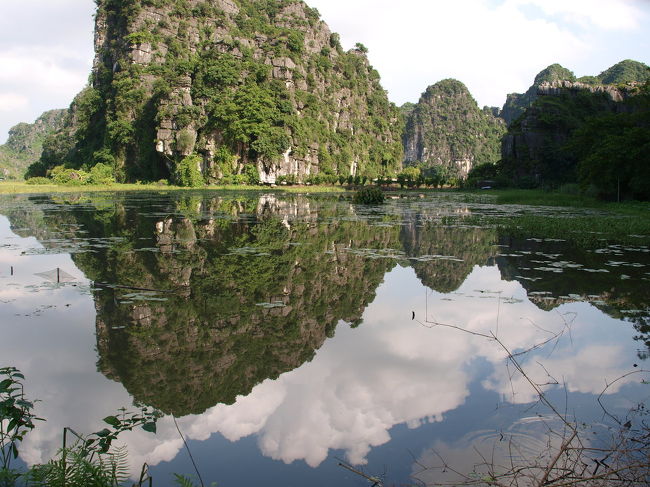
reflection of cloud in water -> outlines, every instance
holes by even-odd
[[[482,478],[486,478],[493,472],[504,474],[517,466],[529,467],[521,474],[536,475],[543,471],[535,466],[548,464],[563,442],[562,436],[551,431],[562,432],[562,425],[558,418],[536,416],[519,419],[506,430],[500,432],[484,430],[471,433],[451,444],[438,440],[421,454],[412,467],[412,477],[425,485],[454,485],[470,479],[475,481]]]
[[[585,347],[574,354],[568,349],[559,350],[553,357],[549,358],[539,354],[531,354],[521,363],[529,376],[536,384],[551,384],[555,382],[565,385],[569,392],[575,392],[597,394],[604,390],[608,383],[615,379],[624,375],[626,371],[621,365],[621,358],[626,356],[624,347],[604,344]],[[524,403],[535,401],[537,396],[524,377],[518,374],[513,377],[503,368],[496,368],[492,376],[483,383],[484,387],[498,392],[511,402]],[[621,386],[635,379],[631,376],[616,383],[609,393],[616,393]],[[543,363],[543,367],[538,364]]]
[[[364,324],[358,328],[339,327],[335,336],[320,349],[313,361],[274,380],[268,380],[255,387],[247,397],[239,397],[233,406],[219,405],[198,416],[188,416],[180,422],[190,438],[205,439],[217,431],[232,441],[256,434],[262,454],[287,462],[303,459],[314,467],[326,459],[329,449],[344,449],[351,463],[362,464],[371,448],[389,442],[391,427],[404,423],[415,428],[423,421],[441,421],[445,413],[462,405],[468,397],[468,387],[474,378],[470,363],[480,358],[494,364],[496,372],[484,384],[505,394],[514,388],[517,402],[534,399],[529,385],[515,377],[511,382],[504,372],[505,352],[492,341],[447,328],[424,328],[411,319],[411,309],[419,316],[425,315],[425,300],[412,269],[398,268],[389,275],[364,315]],[[442,322],[463,325],[474,331],[496,331],[496,319],[499,314],[498,335],[512,351],[526,348],[565,328],[565,323],[558,311],[544,312],[525,299],[525,292],[517,282],[501,282],[497,268],[476,268],[450,302],[435,292],[429,296],[428,311]],[[549,371],[560,371],[559,379],[566,381],[569,391],[600,393],[605,377],[614,378],[623,371],[624,354],[618,350],[608,351],[609,337],[618,332],[615,322],[587,304],[567,307],[580,311],[571,325],[572,344],[567,332],[551,352],[548,347],[521,358],[526,367],[540,360]],[[146,441],[148,451],[169,439],[178,445],[173,430],[162,427],[159,436]],[[500,303],[495,294],[485,300],[485,293],[477,290],[498,291],[508,304]],[[154,464],[163,457],[141,454],[142,459]],[[598,356],[602,362],[598,367],[593,366]],[[165,447],[165,459],[170,452]]]
[[[7,219],[0,216],[0,238],[10,238],[12,246],[0,248],[0,328],[3,343],[12,345],[1,349],[0,366],[15,366],[24,373],[27,398],[40,400],[35,403],[35,413],[47,421],[37,423],[37,428],[28,434],[20,450],[22,458],[30,464],[46,461],[61,447],[62,426],[70,426],[82,433],[101,429],[101,418],[116,411],[119,407],[130,404],[131,400],[121,385],[110,381],[96,371],[94,304],[91,297],[70,284],[58,284],[47,282],[35,273],[58,267],[75,276],[82,275],[68,255],[21,255],[24,249],[41,247],[35,239],[12,236]],[[80,277],[79,283],[87,286],[88,280]],[[14,266],[14,275],[10,276],[10,266]]]

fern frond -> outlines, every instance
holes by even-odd
[[[118,485],[128,480],[130,471],[129,472],[128,452],[125,445],[115,449],[110,455],[110,458],[112,475],[116,485]]]
[[[197,487],[197,483],[196,485],[190,478],[183,475],[178,474],[174,474],[176,484],[181,487]]]

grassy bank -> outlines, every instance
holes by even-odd
[[[0,183],[0,194],[23,194],[46,193],[64,193],[97,192],[136,191],[195,191],[199,189],[219,191],[240,191],[263,192],[274,191],[292,193],[338,193],[347,191],[345,187],[335,186],[280,186],[276,187],[260,186],[232,185],[208,186],[201,188],[191,188],[154,184],[124,184],[102,185],[85,185],[73,186],[49,184],[43,185],[30,185],[23,182],[4,181]]]
[[[508,204],[573,208],[588,210],[593,209],[594,213],[548,215],[536,214],[534,210],[505,220],[503,219],[493,222],[502,232],[520,236],[571,240],[582,246],[591,247],[606,244],[650,245],[650,202],[607,202],[583,195],[537,190],[497,190],[486,193],[494,196],[496,204]]]
[[[554,191],[509,189],[507,190],[495,190],[487,193],[496,196],[496,204],[512,204],[546,206],[571,207],[580,208],[592,208],[619,213],[636,214],[640,216],[646,216],[650,211],[650,203],[634,201],[616,202],[603,201],[586,195],[566,193]]]
[[[515,236],[530,238],[558,239],[571,241],[582,247],[595,247],[607,244],[617,244],[637,246],[642,245],[646,246],[650,245],[650,218],[640,219],[634,216],[620,214],[611,216],[607,215],[596,215],[561,217],[537,215],[522,215],[495,224],[501,232]]]

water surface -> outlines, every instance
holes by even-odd
[[[438,481],[442,474],[434,468],[442,456],[467,473],[473,469],[475,447],[492,449],[506,438],[514,438],[530,456],[545,448],[548,429],[557,419],[539,403],[537,393],[506,359],[513,352],[529,377],[572,417],[607,428],[609,419],[595,399],[602,392],[607,411],[620,416],[648,397],[648,386],[640,383],[644,373],[618,378],[647,367],[650,252],[643,236],[637,245],[605,245],[583,248],[567,240],[514,237],[483,222],[532,211],[563,219],[589,211],[492,205],[489,201],[450,195],[398,198],[381,207],[354,206],[346,197],[196,192],[2,197],[0,212],[0,366],[13,365],[25,372],[28,395],[40,399],[36,412],[48,420],[29,435],[20,455],[26,463],[44,462],[57,452],[64,425],[86,433],[102,429],[101,420],[124,406],[144,404],[163,411],[156,436],[142,431],[125,434],[134,474],[144,462],[151,465],[155,485],[171,485],[173,472],[191,474],[193,468],[171,417],[177,418],[205,480],[225,485],[368,485],[366,479],[338,465],[342,461],[393,486]]]

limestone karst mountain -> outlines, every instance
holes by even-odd
[[[572,71],[558,64],[552,64],[537,74],[532,85],[524,94],[516,93],[509,94],[501,112],[501,116],[509,126],[531,106],[538,97],[538,91],[541,86],[561,82],[568,82],[595,85],[611,85],[632,82],[642,83],[650,78],[650,72],[645,64],[631,60],[624,60],[607,69],[596,76],[585,76],[577,78]]]
[[[648,119],[650,96],[647,80],[650,69],[641,63],[623,61],[593,78],[576,80],[572,73],[554,65],[538,75],[531,104],[511,123],[502,142],[501,173],[515,184],[523,187],[556,186],[563,184],[580,182],[584,190],[589,187],[599,196],[606,198],[626,198],[647,199],[650,194],[647,175],[647,167]],[[608,80],[615,84],[599,84],[597,80]],[[541,76],[546,72],[553,75]]]
[[[299,0],[265,1],[241,0],[130,0],[126,2],[99,0],[95,22],[95,56],[91,85],[76,99],[68,119],[69,135],[52,144],[40,172],[58,161],[79,167],[102,162],[114,165],[118,180],[154,179],[172,176],[185,157],[196,155],[184,162],[199,168],[206,182],[242,177],[274,183],[280,175],[305,180],[314,173],[375,176],[384,166],[394,170],[402,165],[401,116],[380,85],[378,72],[370,67],[363,44],[346,52],[316,11]]]
[[[538,88],[541,84],[547,82],[566,81],[575,81],[576,78],[573,72],[564,67],[559,64],[552,64],[537,74],[531,87],[524,94],[516,93],[508,94],[506,101],[501,111],[501,116],[505,121],[508,126],[525,112],[526,109],[530,107],[537,98],[537,92]]]
[[[34,123],[19,123],[10,129],[6,143],[0,146],[0,177],[15,179],[21,179],[26,169],[40,158],[44,140],[51,134],[61,128],[65,116],[66,110],[49,110],[38,117]]]
[[[417,104],[408,114],[403,140],[406,164],[422,163],[423,167],[442,166],[453,174],[464,178],[474,165],[496,162],[499,158],[500,139],[505,131],[505,126],[499,118],[495,117],[490,109],[481,110],[465,85],[457,80],[447,79],[428,87]]]

